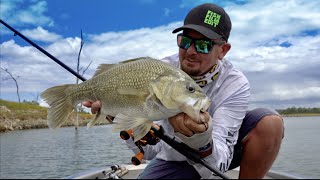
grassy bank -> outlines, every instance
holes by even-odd
[[[47,108],[38,105],[27,103],[21,103],[13,102],[2,100],[0,100],[0,132],[4,132],[9,131],[27,129],[44,128],[48,128],[47,122],[46,117],[47,119]],[[87,113],[79,113],[79,126],[86,126],[89,121],[95,116]],[[67,121],[61,126],[74,126],[76,119],[76,113],[72,113]],[[107,124],[107,121],[106,121],[99,124]]]

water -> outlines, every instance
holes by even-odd
[[[74,127],[65,128],[61,128],[54,131],[47,129],[27,130],[4,133],[0,134],[0,179],[33,178],[47,179],[50,178],[62,178],[73,174],[92,169],[99,168],[114,164],[130,163],[131,158],[134,154],[125,145],[120,138],[118,133],[112,133],[111,126],[96,126],[89,129],[82,127],[75,131]],[[274,170],[304,177],[316,178],[320,178],[320,158],[319,154],[320,150],[320,117],[289,117],[285,119],[285,136],[278,156],[272,168]]]
[[[82,127],[75,131],[74,127],[64,128],[53,130],[47,129],[27,130],[4,133],[0,135],[1,151],[0,164],[0,178],[4,179],[9,178],[61,178],[82,171],[106,166],[121,162],[125,163],[129,163],[133,154],[126,146],[120,138],[119,133],[112,133],[112,127],[108,125],[106,126],[95,126],[89,129]]]
[[[284,119],[285,127],[285,136],[283,140],[279,154],[273,166],[273,170],[281,171],[300,176],[305,177],[316,178],[320,178],[320,154],[319,156],[320,148],[320,117],[292,117]]]

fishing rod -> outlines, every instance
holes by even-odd
[[[223,179],[232,179],[226,175],[216,168],[212,166],[207,162],[203,159],[201,157],[199,153],[195,150],[189,147],[189,146],[182,142],[175,140],[175,137],[170,135],[166,133],[165,132],[162,126],[157,126],[153,125],[151,128],[154,132],[155,135],[164,141],[169,145],[179,152],[185,156],[189,159],[196,163],[200,163],[201,164],[211,171],[216,175],[220,176]]]
[[[154,145],[158,143],[160,138],[161,139],[173,148],[189,159],[196,163],[197,163],[201,164],[214,173],[224,179],[230,179],[230,178],[214,167],[213,167],[203,159],[201,157],[199,153],[195,150],[189,147],[189,146],[182,142],[177,141],[174,136],[172,136],[166,133],[162,126],[160,126],[156,124],[152,124],[150,131],[142,138],[140,140],[136,141],[135,140],[135,145],[139,148],[140,152],[133,156],[131,160],[132,164],[136,165],[140,165],[142,161],[144,155],[144,151],[142,147],[143,146],[150,145]],[[131,130],[122,131],[120,132],[120,136],[123,140],[127,140],[131,137],[134,139],[133,131],[130,129]]]
[[[196,163],[200,163],[201,164],[217,175],[224,179],[230,179],[230,178],[217,169],[213,167],[209,164],[203,159],[200,156],[195,150],[189,147],[189,146],[182,142],[175,140],[175,137],[169,136],[171,135],[166,134],[162,126],[158,127],[159,126],[152,126],[152,129],[157,137],[161,139],[176,150],[188,158]],[[83,81],[86,81],[86,79],[62,62],[52,55],[36,44],[30,40],[18,31],[16,30],[0,19],[0,22],[16,34],[13,35],[18,35],[29,43],[36,48],[49,57],[64,68],[77,77]]]
[[[0,18],[0,22],[8,28],[15,33],[14,36],[18,35],[19,36],[36,48],[53,60],[67,70],[78,78],[83,81],[87,80],[82,76],[66,65],[59,60],[55,57],[36,44],[30,40],[18,31],[16,30],[12,27],[6,23],[2,20]]]

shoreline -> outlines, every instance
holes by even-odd
[[[49,128],[47,124],[47,120],[43,119],[23,120],[17,119],[11,120],[13,119],[6,119],[2,118],[0,118],[0,134],[3,133],[7,132],[20,130],[37,129],[42,129]],[[315,113],[317,114],[290,114],[280,115],[283,117],[315,117],[319,116],[320,118],[320,114]],[[74,126],[75,128],[75,119],[73,116],[71,119],[64,123],[61,127],[69,127]],[[90,122],[91,118],[86,117],[88,118],[79,119],[79,127],[87,126],[87,123]],[[95,126],[105,125],[110,124],[106,119],[106,122],[98,122]],[[92,115],[88,117],[93,117],[93,115]]]
[[[0,134],[3,133],[7,132],[24,130],[37,129],[49,129],[48,125],[47,124],[47,120],[40,119],[38,120],[26,120],[22,121],[18,120],[12,121],[8,123],[9,120],[6,120],[6,122],[0,121]],[[66,121],[61,127],[76,127],[74,122],[71,120]],[[86,127],[87,125],[87,123],[89,123],[91,119],[87,119],[89,120],[79,120],[79,124],[78,127]],[[108,122],[98,122],[94,125],[97,126],[111,124]]]
[[[300,113],[302,114],[279,114],[283,117],[315,117],[320,116],[320,113],[310,113],[306,114]]]
[[[11,131],[31,129],[38,129],[49,128],[47,124],[47,108],[43,107],[33,104],[12,102],[6,101],[0,99],[0,133]],[[77,117],[78,119],[79,127],[83,126],[87,126],[88,123],[93,119],[95,115],[86,112],[82,113],[78,113],[72,112],[69,118],[61,127],[66,127],[75,126]],[[279,113],[283,117],[304,117],[319,116],[320,118],[320,113],[294,113],[290,114],[284,113]],[[108,120],[101,122],[97,122],[96,126],[110,124]]]

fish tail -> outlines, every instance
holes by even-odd
[[[41,94],[41,98],[43,98],[49,105],[47,120],[48,118],[48,124],[49,128],[59,128],[66,120],[73,110],[74,103],[69,94],[67,96],[68,88],[75,85],[69,84],[67,85],[56,86],[46,90]]]
[[[129,130],[129,129],[133,130],[134,141],[136,142],[137,141],[144,137],[149,131],[151,129],[152,123],[153,122],[151,122],[145,118],[140,118],[130,117],[122,114],[118,114],[114,119],[113,131],[118,131]]]

